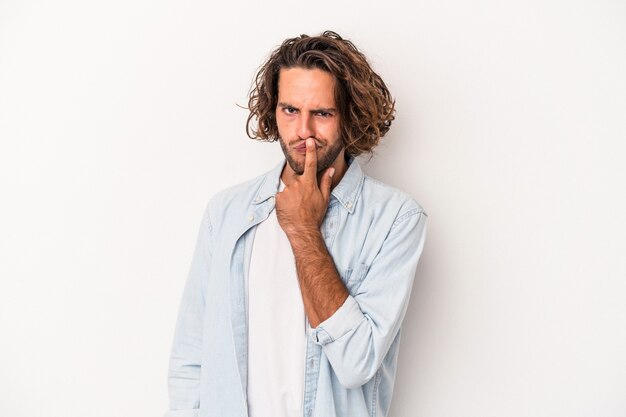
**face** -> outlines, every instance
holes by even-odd
[[[276,118],[279,134],[279,139],[281,147],[288,163],[285,169],[290,172],[300,175],[304,172],[306,138],[313,138],[317,146],[317,169],[318,173],[331,166],[341,170],[344,159],[344,148],[340,139],[339,128],[340,124],[339,115],[334,96],[334,78],[330,73],[317,69],[290,68],[280,70],[278,86],[278,103],[276,109]]]

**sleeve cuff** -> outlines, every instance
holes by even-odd
[[[334,341],[351,332],[363,321],[367,320],[361,311],[357,302],[350,294],[346,299],[341,307],[330,317],[318,325],[315,329],[311,329],[310,336],[315,343],[322,346]]]

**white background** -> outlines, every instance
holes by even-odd
[[[161,416],[167,407],[166,373],[175,319],[203,208],[214,192],[271,169],[282,155],[277,144],[253,143],[244,134],[246,96],[255,70],[284,38],[331,29],[352,40],[366,53],[397,99],[397,120],[365,172],[412,194],[429,212],[428,237],[405,322],[392,416],[455,417],[579,416],[610,417],[626,416],[626,3],[620,0],[442,1],[257,2],[157,1],[0,1],[0,417],[63,416]]]

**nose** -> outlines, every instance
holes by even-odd
[[[311,116],[307,114],[302,114],[299,120],[298,131],[298,135],[300,139],[304,140],[310,137],[314,137],[314,133],[313,120]]]

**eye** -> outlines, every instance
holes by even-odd
[[[283,107],[283,112],[289,115],[297,114],[297,109],[296,109],[292,107],[286,106],[288,107]]]
[[[318,111],[320,112],[316,112],[316,115],[324,118],[331,117],[332,115],[332,113],[324,111]]]

